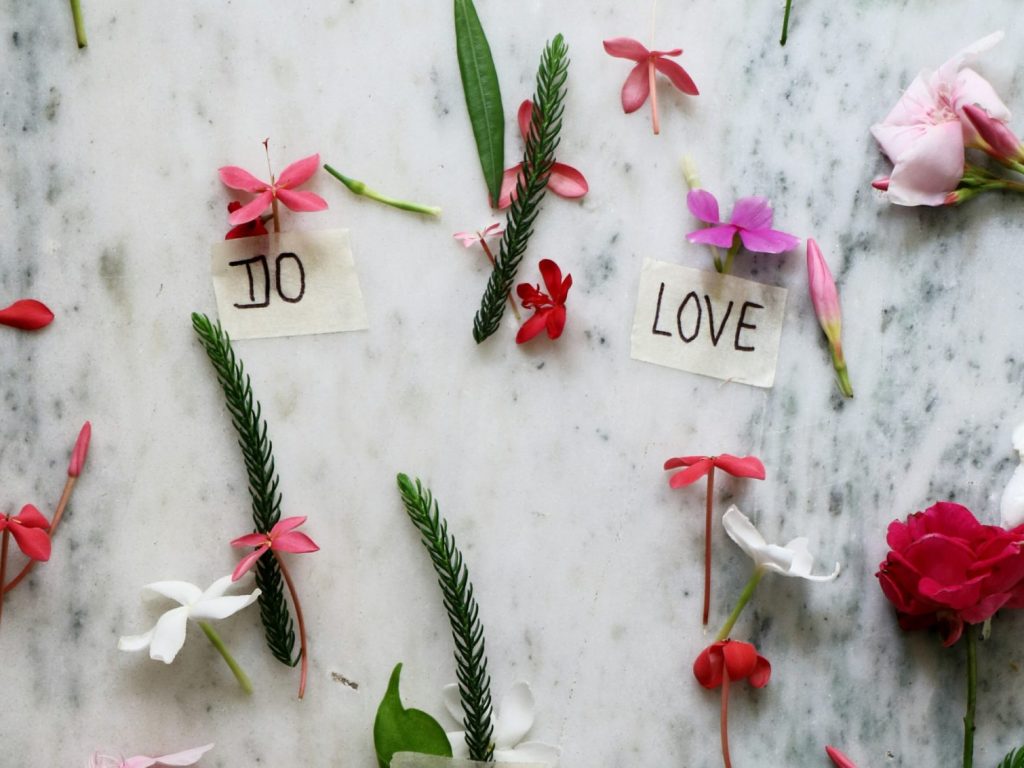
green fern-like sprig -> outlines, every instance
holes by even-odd
[[[268,533],[280,518],[282,498],[266,423],[262,417],[260,404],[254,398],[249,377],[234,352],[228,335],[219,324],[213,325],[207,316],[193,312],[192,319],[193,326],[217,374],[245,462],[251,499],[254,528],[261,533]],[[276,659],[289,666],[296,666],[301,656],[294,655],[295,635],[291,613],[284,592],[283,579],[276,557],[260,557],[256,564],[255,581],[261,592],[259,599],[260,613],[268,646]]]
[[[1010,752],[999,765],[998,768],[1024,768],[1024,747]]]
[[[474,321],[473,335],[478,344],[497,331],[509,293],[533,231],[532,227],[545,194],[555,151],[558,145],[566,92],[565,87],[569,63],[567,47],[560,33],[546,45],[539,67],[530,129],[527,136],[523,162],[524,171],[517,181],[515,198],[511,204],[497,258]]]
[[[465,737],[471,760],[490,761],[493,753],[492,734],[490,680],[487,670],[484,634],[468,571],[453,536],[448,534],[447,523],[440,515],[439,508],[430,491],[417,480],[414,484],[405,474],[399,474],[397,480],[405,508],[410,518],[421,534],[423,544],[430,555],[443,595],[443,601],[451,623],[460,695],[465,715]]]

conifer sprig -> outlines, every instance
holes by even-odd
[[[1009,752],[997,768],[1024,768],[1024,746],[1022,748]]]
[[[228,335],[219,324],[213,325],[207,316],[193,312],[192,324],[217,374],[245,462],[251,498],[254,527],[259,533],[268,533],[280,517],[282,497],[278,489],[279,484],[266,423],[262,418],[260,405],[253,396],[250,379],[234,352]],[[289,666],[295,666],[301,657],[294,654],[295,634],[291,613],[284,595],[283,577],[275,557],[260,557],[255,566],[255,581],[261,592],[259,597],[260,613],[268,646],[276,659]]]
[[[522,175],[517,179],[516,194],[509,210],[498,256],[474,321],[473,335],[478,344],[497,331],[519,265],[526,251],[540,204],[544,197],[560,134],[566,92],[565,87],[569,63],[567,47],[560,33],[548,43],[542,56],[538,72],[530,130],[526,138]]]
[[[438,506],[431,493],[418,480],[414,483],[405,474],[399,474],[397,480],[405,508],[410,518],[421,534],[421,540],[431,557],[443,595],[443,601],[451,623],[460,695],[464,713],[465,737],[471,760],[490,761],[493,753],[492,734],[490,680],[487,670],[484,634],[468,571],[453,536],[448,534],[446,520],[441,518]]]

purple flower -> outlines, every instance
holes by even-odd
[[[693,189],[687,195],[687,207],[697,219],[711,225],[686,234],[690,242],[728,248],[738,247],[737,236],[748,251],[777,254],[791,250],[799,243],[799,239],[783,232],[771,229],[773,214],[770,202],[765,198],[757,196],[743,198],[737,201],[728,222],[721,222],[717,198],[704,189]]]

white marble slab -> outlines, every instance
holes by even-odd
[[[735,689],[731,714],[734,765],[826,766],[822,745],[836,742],[862,765],[953,765],[960,754],[964,649],[942,650],[933,634],[902,634],[874,579],[888,521],[946,497],[969,505],[990,523],[1015,462],[1009,434],[1024,415],[1020,200],[992,197],[955,210],[904,210],[885,205],[868,184],[888,169],[868,133],[915,74],[998,27],[1009,37],[979,65],[1011,107],[1024,114],[1019,0],[797,1],[789,46],[777,46],[781,1],[661,3],[655,48],[685,47],[683,61],[703,92],[696,100],[661,88],[662,136],[651,135],[647,110],[623,116],[617,95],[630,66],[603,53],[601,39],[625,34],[650,42],[650,6],[614,0],[478,3],[502,79],[510,159],[521,151],[511,116],[530,90],[543,41],[563,31],[573,56],[561,157],[586,173],[592,191],[581,204],[548,198],[521,277],[537,281],[536,261],[551,256],[575,276],[564,338],[516,348],[512,321],[480,348],[469,331],[487,275],[483,256],[462,250],[450,234],[491,222],[461,94],[449,3],[83,2],[91,46],[78,52],[66,3],[0,2],[0,220],[0,297],[41,297],[58,315],[52,327],[32,337],[0,328],[0,503],[5,511],[30,500],[50,511],[59,495],[67,453],[83,418],[94,422],[94,449],[49,563],[7,601],[0,639],[0,764],[80,765],[92,750],[161,753],[215,740],[210,767],[373,766],[372,720],[394,662],[402,661],[405,702],[442,717],[441,687],[454,679],[450,640],[430,565],[401,507],[393,479],[399,470],[422,477],[435,491],[466,554],[481,605],[496,699],[516,678],[531,680],[539,711],[532,738],[562,745],[564,766],[717,765],[718,694],[698,688],[689,668],[708,638],[699,627],[703,491],[670,491],[660,465],[669,455],[752,451],[769,467],[766,482],[721,482],[720,510],[735,500],[772,539],[806,534],[824,562],[843,561],[842,577],[826,587],[769,577],[735,631],[771,658],[775,676],[764,690]],[[244,469],[212,372],[190,329],[190,311],[214,311],[208,249],[228,228],[218,165],[264,169],[261,140],[269,135],[276,167],[312,152],[372,186],[445,208],[435,222],[359,200],[323,173],[309,186],[331,203],[327,213],[286,215],[287,228],[349,228],[371,328],[366,332],[238,343],[275,440],[287,514],[303,514],[323,551],[292,561],[310,623],[312,668],[306,701],[294,700],[295,676],[266,653],[255,612],[222,623],[222,634],[255,682],[250,701],[197,632],[171,667],[116,651],[117,636],[148,625],[138,587],[165,577],[206,583],[231,569],[237,555],[225,543],[248,527]],[[724,201],[755,193],[773,198],[780,228],[819,240],[842,287],[854,401],[840,399],[805,289],[803,257],[742,259],[735,273],[790,288],[775,389],[763,391],[631,361],[628,336],[644,257],[710,268],[707,252],[690,244],[679,159],[693,154],[705,184]],[[982,654],[976,765],[993,765],[1021,739],[1022,616],[1000,616]],[[747,576],[748,562],[718,531],[713,625],[719,623]]]

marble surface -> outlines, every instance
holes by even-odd
[[[0,298],[39,297],[56,311],[56,323],[34,336],[0,328],[0,503],[5,511],[30,501],[52,511],[78,425],[92,419],[94,446],[50,562],[7,600],[0,640],[0,765],[80,766],[92,750],[159,753],[215,740],[207,767],[373,766],[372,719],[394,662],[404,661],[404,700],[442,718],[441,687],[454,679],[451,642],[430,565],[398,501],[395,472],[417,474],[434,489],[467,557],[481,605],[496,699],[518,678],[532,681],[539,711],[532,738],[562,745],[564,766],[718,765],[718,694],[697,687],[690,664],[708,640],[699,625],[703,491],[670,491],[660,465],[669,455],[755,452],[769,468],[766,482],[722,482],[718,508],[735,501],[775,541],[807,534],[822,562],[842,561],[843,575],[829,586],[768,577],[733,635],[754,641],[775,667],[766,689],[736,688],[731,713],[733,760],[739,766],[825,766],[824,743],[840,744],[861,766],[955,765],[960,760],[964,649],[942,650],[934,634],[901,632],[875,581],[887,522],[945,497],[965,503],[991,523],[1015,463],[1009,435],[1023,417],[1019,200],[988,198],[956,210],[897,210],[868,187],[888,167],[867,132],[915,75],[996,28],[1008,26],[1008,39],[978,65],[1012,108],[1024,113],[1019,0],[796,1],[790,45],[777,46],[782,2],[699,0],[659,5],[655,48],[678,46],[703,95],[693,100],[660,87],[663,135],[651,135],[648,109],[624,116],[617,97],[629,63],[605,56],[600,40],[626,34],[650,43],[651,5],[608,0],[477,2],[502,80],[510,159],[521,151],[511,116],[530,90],[543,41],[564,31],[573,57],[561,158],[585,171],[592,191],[580,204],[548,198],[520,277],[535,281],[537,259],[552,256],[575,277],[564,338],[517,348],[510,317],[499,335],[478,348],[469,330],[487,275],[484,258],[455,244],[450,233],[491,222],[457,74],[449,4],[417,1],[84,3],[90,47],[76,50],[67,4],[1,0]],[[146,628],[157,612],[139,601],[140,585],[166,577],[206,584],[232,569],[236,555],[225,543],[249,524],[244,469],[212,371],[189,326],[190,311],[214,312],[208,249],[228,228],[216,167],[233,163],[260,172],[266,135],[277,167],[311,152],[382,189],[445,207],[441,221],[425,220],[356,198],[323,173],[309,186],[329,200],[327,213],[285,215],[286,228],[348,227],[370,319],[368,332],[238,343],[275,441],[287,514],[304,514],[322,552],[293,560],[311,631],[311,677],[306,701],[295,701],[295,675],[265,652],[256,613],[222,622],[221,632],[258,687],[248,700],[196,628],[173,666],[116,650],[117,636]],[[806,293],[803,256],[743,258],[735,273],[791,288],[775,388],[765,391],[631,361],[628,340],[643,257],[710,268],[707,251],[690,244],[679,159],[692,153],[706,185],[724,200],[759,193],[773,198],[780,228],[819,240],[842,287],[854,401],[840,399]],[[1022,615],[1003,615],[982,650],[976,766],[993,766],[1024,732]],[[720,623],[748,575],[749,563],[717,530],[713,625]]]

